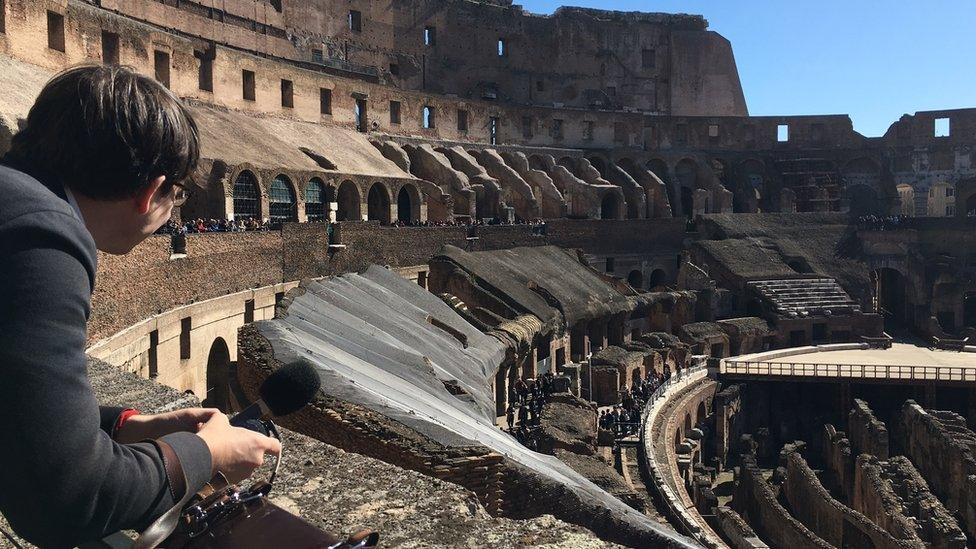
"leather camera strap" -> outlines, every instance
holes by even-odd
[[[161,440],[153,440],[152,443],[157,446],[162,457],[170,491],[176,504],[157,519],[139,535],[133,544],[133,549],[154,549],[172,534],[178,525],[183,508],[196,493],[187,490],[187,478],[178,457],[172,447],[167,443]]]

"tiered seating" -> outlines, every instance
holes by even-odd
[[[752,288],[779,314],[790,316],[845,314],[860,312],[860,307],[841,287],[833,278],[811,278],[809,279],[789,279],[752,281],[747,284]]]

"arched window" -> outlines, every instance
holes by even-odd
[[[326,193],[324,184],[319,178],[314,178],[309,181],[305,191],[305,208],[308,221],[324,221],[326,217],[325,212]]]
[[[355,183],[347,180],[341,183],[338,189],[337,194],[338,207],[337,216],[338,221],[361,221],[361,208],[359,191]]]
[[[257,179],[254,174],[248,171],[242,171],[235,180],[233,191],[233,195],[234,219],[260,218],[260,192]]]
[[[272,223],[292,222],[297,220],[295,197],[290,180],[284,175],[279,175],[273,181],[271,185],[269,194],[270,216]]]
[[[419,220],[419,194],[415,187],[411,185],[404,185],[400,190],[398,194],[398,204],[397,217],[398,221],[406,223],[414,222]]]
[[[383,223],[390,223],[390,199],[388,191],[381,183],[377,182],[372,185],[367,194],[367,219],[372,220],[377,220]]]

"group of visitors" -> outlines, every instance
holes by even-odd
[[[601,411],[598,420],[599,428],[612,431],[616,438],[626,437],[637,433],[640,422],[645,406],[655,392],[670,376],[670,369],[666,368],[663,373],[648,372],[643,380],[639,379],[629,388],[625,385],[621,389],[621,403],[611,409],[605,409]]]
[[[392,227],[444,227],[463,226],[474,227],[478,226],[523,225],[531,225],[534,234],[545,235],[547,231],[547,222],[543,219],[537,219],[533,221],[527,221],[519,219],[513,222],[507,222],[497,218],[487,218],[485,219],[457,219],[449,221],[407,221],[397,220],[388,225]]]
[[[523,443],[529,427],[539,425],[543,406],[547,403],[553,392],[553,382],[555,377],[552,372],[547,372],[537,378],[525,380],[519,379],[514,383],[510,390],[509,403],[506,413],[506,421],[509,432]]]
[[[264,230],[268,230],[272,227],[270,221],[261,222],[254,218],[246,218],[234,220],[214,219],[205,219],[200,218],[188,220],[182,223],[171,220],[155,232],[159,234],[181,234],[224,232],[238,232]]]
[[[910,216],[902,215],[890,215],[884,216],[871,214],[857,217],[858,228],[882,231],[910,228],[914,225],[915,218]]]

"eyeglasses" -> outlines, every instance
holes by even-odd
[[[179,183],[174,183],[175,190],[174,197],[174,207],[180,207],[186,203],[190,196],[190,192],[187,187]]]

